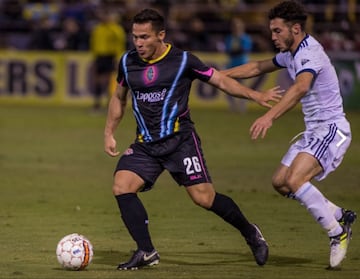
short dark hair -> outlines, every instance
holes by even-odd
[[[272,8],[269,12],[268,16],[269,20],[275,19],[276,18],[280,18],[284,20],[286,22],[290,22],[294,24],[296,23],[300,24],[302,29],[303,29],[304,31],[307,18],[307,13],[303,5],[300,3],[296,1],[285,1],[278,4]]]
[[[155,10],[151,9],[145,9],[140,12],[134,16],[133,21],[133,23],[141,24],[150,22],[152,24],[153,28],[156,32],[161,32],[159,31],[165,30],[165,21],[163,16]]]

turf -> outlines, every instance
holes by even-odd
[[[203,147],[216,189],[231,196],[240,206],[247,217],[261,227],[270,247],[269,262],[263,267],[258,267],[240,234],[213,214],[193,205],[183,188],[177,186],[166,172],[162,175],[152,191],[140,194],[150,217],[150,228],[154,243],[161,256],[161,263],[157,267],[131,272],[122,272],[114,270],[118,263],[127,260],[135,246],[121,222],[116,203],[111,193],[112,173],[117,159],[108,157],[103,151],[103,132],[105,113],[94,115],[85,107],[57,107],[0,105],[0,225],[1,229],[0,246],[0,279],[15,278],[33,279],[48,278],[152,278],[157,279],[184,278],[220,278],[273,279],[306,278],[353,279],[360,278],[360,224],[353,225],[354,235],[346,258],[340,271],[326,271],[329,249],[327,236],[298,202],[282,198],[273,191],[270,185],[271,176],[292,137],[303,129],[300,111],[291,112],[277,121],[264,140],[250,141],[248,132],[250,125],[263,110],[252,110],[244,114],[233,113],[223,109],[196,108],[191,111],[202,139]],[[360,165],[360,112],[347,112],[353,128],[353,142],[340,168],[323,182],[317,184],[331,201],[360,212],[360,186],[358,169]],[[94,247],[94,260],[86,270],[77,272],[61,270],[55,255],[56,244],[63,236],[73,232],[82,233],[90,239]],[[129,110],[117,134],[119,150],[124,150],[133,139],[135,130],[133,119]]]

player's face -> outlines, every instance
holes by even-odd
[[[132,27],[132,31],[133,41],[135,46],[138,53],[141,58],[147,60],[151,60],[155,59],[159,57],[163,54],[164,50],[164,45],[163,40],[165,36],[165,31],[156,32],[152,27],[152,23],[146,23],[140,24],[134,23]]]
[[[285,23],[283,19],[277,18],[270,20],[270,28],[271,32],[272,40],[276,48],[278,48],[281,52],[292,51],[296,49],[294,49],[295,45],[295,41],[294,36],[291,28]]]

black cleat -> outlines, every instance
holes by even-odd
[[[338,222],[343,226],[347,226],[345,227],[350,228],[351,226],[355,221],[357,217],[357,216],[356,212],[350,210],[342,209],[343,214],[341,218]]]
[[[119,264],[117,268],[119,270],[136,270],[143,267],[156,265],[160,262],[160,257],[157,251],[155,249],[151,252],[146,252],[142,250],[136,250],[130,260],[127,262]]]
[[[254,235],[246,239],[247,244],[248,244],[251,249],[254,256],[257,264],[261,266],[265,265],[266,261],[267,261],[269,252],[268,245],[261,232],[257,225],[253,224],[252,225],[256,231]]]

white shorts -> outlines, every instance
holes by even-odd
[[[281,163],[289,167],[299,152],[305,152],[315,157],[324,170],[314,177],[319,181],[325,178],[328,174],[336,169],[340,164],[351,142],[351,131],[349,122],[345,119],[341,119],[343,120],[330,123],[321,123],[315,127],[308,128],[302,135],[302,137],[291,145],[288,151],[284,156]]]

